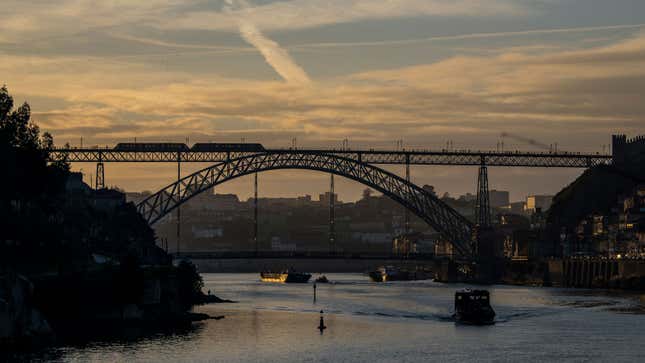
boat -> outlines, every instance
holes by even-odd
[[[387,266],[381,266],[375,270],[368,272],[368,275],[372,281],[378,282],[395,281],[402,281],[425,280],[434,278],[433,272],[424,267],[419,266],[414,269],[403,269],[389,265]]]
[[[457,322],[476,325],[485,325],[494,324],[495,312],[490,304],[490,295],[488,291],[484,290],[478,290],[465,289],[455,292],[455,312],[453,316]]]
[[[324,275],[321,275],[315,279],[315,282],[318,283],[327,283],[329,282],[328,278]]]
[[[308,282],[312,274],[294,271],[290,269],[285,271],[279,272],[262,272],[260,275],[262,281],[265,282],[295,283],[304,283]]]
[[[405,271],[393,266],[381,266],[375,270],[368,273],[371,279],[376,282],[401,281],[410,280],[410,275],[408,271]]]

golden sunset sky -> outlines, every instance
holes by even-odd
[[[0,16],[0,83],[5,83],[18,102],[29,101],[35,122],[54,135],[57,144],[101,145],[132,141],[215,142],[260,142],[269,147],[288,147],[295,136],[300,147],[339,147],[346,137],[352,148],[394,148],[398,139],[408,148],[444,148],[447,140],[464,149],[495,149],[503,132],[529,137],[546,144],[558,143],[560,150],[601,153],[612,133],[645,134],[645,1],[637,0],[370,0],[84,1],[3,1]],[[531,193],[554,193],[573,180],[581,170],[490,169],[491,188],[511,190],[514,200]],[[176,165],[107,164],[106,183],[132,191],[155,190],[171,182]],[[317,173],[285,171],[262,174],[260,190],[264,196],[316,195],[327,190],[328,176]],[[440,193],[475,192],[476,169],[457,167],[413,167],[413,181],[435,185]],[[218,192],[234,192],[245,198],[251,194],[252,180],[242,179],[218,187]],[[359,199],[362,186],[348,181],[338,181],[341,200]],[[504,138],[506,149],[540,150],[516,139]],[[88,177],[94,172],[92,164],[76,164]],[[186,173],[206,165],[191,165],[183,169]]]

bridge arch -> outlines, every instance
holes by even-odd
[[[332,154],[306,152],[294,150],[281,152],[268,152],[243,156],[219,162],[180,179],[146,198],[137,205],[138,210],[148,223],[153,224],[179,206],[198,194],[220,184],[242,176],[264,171],[286,169],[304,169],[336,174],[358,182],[377,190],[407,208],[443,235],[454,247],[456,252],[464,257],[474,254],[471,241],[473,226],[471,222],[432,194],[396,175],[383,169],[352,159]]]

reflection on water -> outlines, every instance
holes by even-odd
[[[502,286],[490,287],[492,304],[497,313],[497,324],[483,327],[455,325],[451,318],[454,291],[463,285],[444,285],[425,281],[397,282],[382,284],[373,283],[361,274],[327,274],[333,284],[317,284],[317,301],[313,303],[313,284],[281,284],[261,283],[256,274],[204,274],[205,287],[222,297],[240,301],[236,304],[218,304],[199,307],[198,311],[214,315],[225,315],[226,319],[196,323],[193,329],[183,332],[159,334],[142,338],[111,340],[87,344],[72,344],[51,350],[38,357],[43,360],[74,361],[104,361],[275,362],[327,361],[414,362],[438,360],[516,361],[520,360],[635,361],[645,354],[645,350],[640,343],[645,315],[618,313],[641,310],[639,296],[594,291]],[[324,310],[326,330],[321,336],[318,328],[320,310]]]

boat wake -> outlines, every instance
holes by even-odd
[[[359,316],[371,316],[391,318],[415,319],[420,320],[425,320],[446,322],[450,322],[454,321],[452,315],[448,314],[433,314],[401,313],[370,312],[356,311],[351,314]]]

